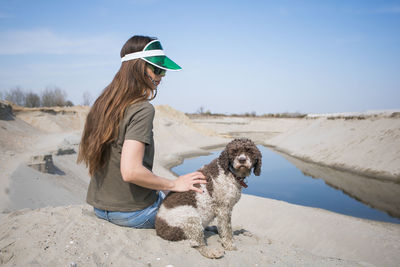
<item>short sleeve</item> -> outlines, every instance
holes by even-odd
[[[140,106],[134,110],[130,116],[129,122],[126,129],[125,136],[124,140],[134,140],[142,142],[146,144],[151,144],[152,137],[153,131],[152,133],[153,127],[153,121],[155,112],[154,107],[149,103],[144,104]]]

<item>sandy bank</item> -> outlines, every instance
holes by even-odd
[[[76,152],[80,138],[80,134],[88,109],[87,107],[47,108],[23,108],[13,106],[12,113],[7,120],[0,120],[0,157],[1,161],[0,182],[0,207],[1,213],[5,213],[23,208],[37,208],[49,205],[59,205],[83,203],[83,197],[85,193],[88,179],[87,172],[82,166],[76,165],[76,154],[60,155],[59,151],[69,151]],[[33,157],[39,156],[50,155],[58,168],[64,175],[54,175],[40,172],[28,166]]]
[[[263,144],[303,160],[334,168],[377,178],[400,182],[400,118],[396,112],[389,113],[368,113],[364,115],[356,114],[335,114],[331,116],[316,115],[311,118],[297,119],[230,117],[207,117],[197,118],[193,121],[203,126],[214,130],[221,135],[236,137],[241,136],[249,137]]]
[[[372,266],[396,266],[399,258],[391,252],[398,244],[399,229],[392,225],[372,224],[368,222],[325,212],[267,199],[262,199],[244,195],[239,204],[234,210],[233,221],[234,239],[238,247],[237,251],[227,252],[221,260],[204,259],[196,250],[190,248],[186,241],[176,242],[168,242],[157,237],[154,230],[136,230],[116,226],[94,217],[90,206],[81,205],[18,211],[7,216],[7,222],[0,225],[1,264],[22,266],[29,265],[64,266],[75,263],[79,266],[111,265],[122,266],[183,266],[264,266],[268,265],[279,266]],[[217,235],[207,232],[207,241],[210,246],[220,246]],[[260,213],[261,209],[269,212]],[[347,235],[350,230],[354,235]]]
[[[321,118],[321,119],[312,120],[308,125],[299,129],[288,131],[265,142],[279,150],[301,159],[343,170],[374,177],[400,182],[400,118],[369,118],[361,120],[351,120],[341,119],[333,120]]]
[[[168,242],[158,238],[153,230],[138,230],[118,227],[94,217],[91,208],[84,203],[88,177],[84,166],[75,165],[76,154],[57,154],[58,147],[77,149],[82,119],[87,109],[83,109],[76,114],[59,111],[51,112],[33,110],[16,112],[12,120],[0,120],[0,140],[5,146],[0,148],[0,155],[8,164],[1,165],[2,197],[8,201],[0,221],[0,263],[8,266],[43,265],[51,266],[68,265],[74,261],[79,266],[112,265],[159,266],[173,265],[214,266],[274,265],[282,266],[397,266],[400,261],[400,225],[381,223],[349,217],[317,209],[298,206],[279,201],[244,195],[235,208],[232,219],[238,251],[227,252],[223,259],[216,261],[205,259],[185,242]],[[335,125],[328,125],[319,120],[224,118],[207,118],[191,120],[183,114],[166,106],[156,107],[156,116],[154,126],[156,153],[154,172],[170,178],[174,177],[169,168],[187,156],[206,154],[210,148],[223,146],[234,136],[247,136],[259,142],[272,145],[287,143],[276,138],[290,138],[289,131],[294,135],[310,127],[315,129],[317,121],[330,132]],[[57,174],[43,173],[28,167],[27,163],[33,154],[53,154],[54,165],[62,172]],[[212,246],[220,246],[217,235],[208,232],[207,242]],[[361,135],[363,131],[356,130],[363,124],[349,124],[344,128],[355,127],[355,132]],[[22,208],[35,208],[35,210],[24,210],[7,213]],[[363,146],[370,143],[364,141],[356,144]],[[304,151],[311,147],[308,142],[304,147]],[[344,123],[337,119],[336,126]],[[390,135],[397,142],[396,135]],[[301,142],[301,135],[296,137]],[[329,151],[324,155],[329,158]],[[386,130],[394,129],[386,126]],[[343,153],[349,152],[342,148]],[[378,165],[382,168],[387,165]]]

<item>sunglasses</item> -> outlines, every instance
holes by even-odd
[[[151,64],[147,64],[148,67],[152,70],[155,75],[157,75],[164,76],[166,72],[166,70],[159,68]]]

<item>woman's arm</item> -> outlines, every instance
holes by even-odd
[[[192,190],[197,192],[202,193],[201,189],[194,186],[194,184],[205,184],[206,182],[204,175],[200,172],[195,172],[180,176],[175,180],[171,180],[154,175],[153,173],[143,166],[143,160],[145,149],[145,144],[135,140],[125,140],[122,148],[121,159],[121,164],[120,168],[123,180],[126,182],[134,183],[140,186],[156,190],[165,190],[181,192]]]

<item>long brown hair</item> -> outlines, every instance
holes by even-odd
[[[153,85],[149,79],[145,76],[146,66],[145,61],[138,59],[123,62],[119,70],[116,74],[112,81],[103,91],[91,108],[88,114],[82,136],[77,163],[84,161],[89,169],[89,173],[92,177],[95,172],[101,170],[105,165],[109,158],[110,147],[112,143],[118,136],[119,124],[123,117],[125,111],[128,106],[134,103],[151,100],[155,97],[155,90]],[[121,58],[127,54],[143,50],[146,44],[155,39],[147,36],[132,36],[124,45],[121,50]]]

